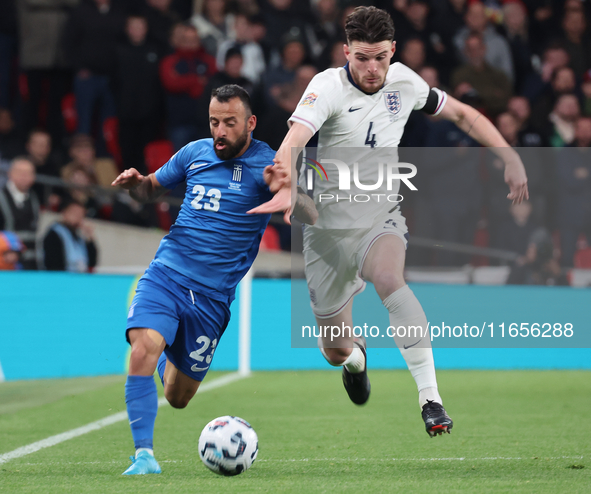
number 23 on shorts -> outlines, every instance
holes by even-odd
[[[201,348],[190,353],[189,357],[200,363],[192,365],[191,369],[193,372],[197,372],[204,371],[208,369],[211,363],[216,348],[217,342],[217,338],[212,341],[206,336],[200,336],[196,341],[198,344],[202,344]],[[211,352],[206,356],[203,355],[208,351],[211,345]],[[200,366],[204,363],[207,364],[202,367]]]

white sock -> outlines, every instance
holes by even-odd
[[[322,346],[322,342],[320,337],[318,340],[318,345],[321,352],[324,357],[329,364],[336,367],[345,366],[349,372],[353,373],[357,373],[362,372],[365,368],[365,358],[362,352],[359,347],[355,346],[352,350],[351,354],[347,358],[342,364],[337,364],[331,361],[327,355],[324,348]]]
[[[360,348],[356,346],[348,357],[343,364],[350,373],[354,374],[362,372],[365,368],[365,358],[363,353]]]
[[[423,389],[419,392],[419,403],[421,408],[429,401],[433,401],[438,403],[443,404],[440,396],[436,387],[431,387]]]
[[[139,448],[136,450],[136,454],[135,457],[137,458],[139,453],[143,451],[147,451],[150,455],[154,456],[153,453],[153,449],[145,448]]]
[[[419,393],[419,403],[421,407],[425,404],[427,399],[442,403],[437,390],[437,382],[430,338],[429,334],[424,334],[427,327],[427,320],[421,305],[410,288],[406,284],[382,301],[389,312],[390,325],[396,328],[401,327],[406,327],[406,336],[394,336],[395,341],[417,385]],[[421,327],[416,332],[409,326]]]

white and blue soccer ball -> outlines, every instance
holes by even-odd
[[[231,416],[224,416],[215,419],[207,424],[201,433],[199,440],[199,455],[204,464],[215,473],[226,476],[234,476],[246,471],[256,459],[258,451],[258,438],[256,433],[249,423],[239,417]]]

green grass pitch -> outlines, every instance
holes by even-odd
[[[348,492],[361,493],[517,493],[591,493],[591,371],[439,371],[438,379],[447,410],[455,422],[452,434],[429,439],[421,419],[414,385],[408,371],[370,371],[372,395],[366,407],[357,407],[348,401],[339,372],[262,372],[196,396],[186,410],[161,407],[156,421],[155,452],[163,471],[161,475],[122,477],[134,448],[126,420],[0,465],[0,492],[101,493],[284,493]],[[125,410],[123,375],[84,379],[0,383],[0,454]],[[238,477],[226,478],[213,474],[200,463],[197,448],[199,433],[209,420],[225,414],[237,415],[251,422],[259,436],[259,456],[251,469]],[[220,373],[211,373],[205,382],[218,378]]]

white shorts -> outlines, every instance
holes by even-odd
[[[370,228],[342,229],[322,229],[307,225],[304,230],[304,249],[305,271],[313,313],[319,318],[328,318],[339,314],[354,296],[364,290],[366,282],[360,277],[364,262],[371,247],[378,238],[385,235],[397,235],[407,246],[408,232],[405,219],[398,209],[393,212],[378,217]]]

